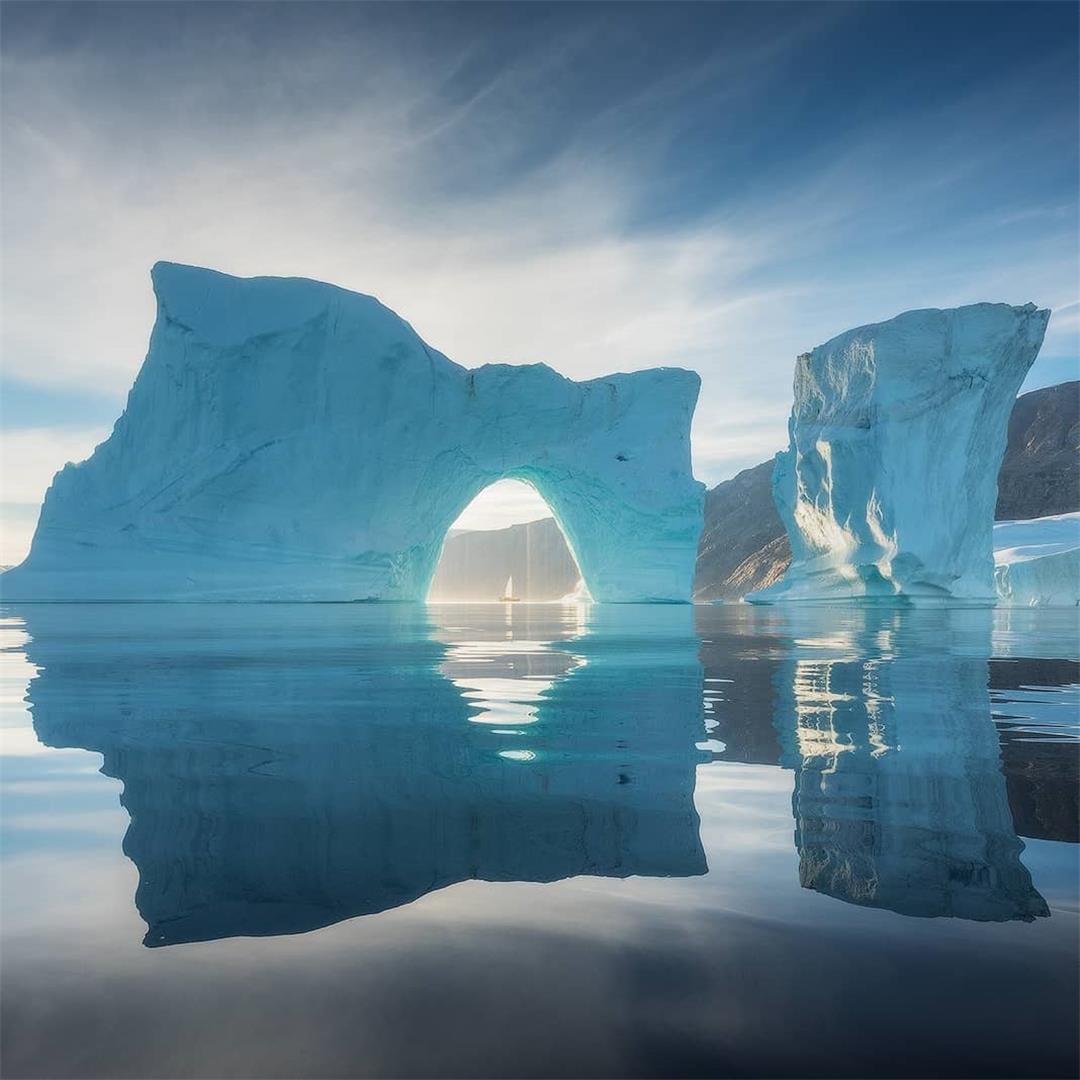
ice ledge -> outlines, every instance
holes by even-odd
[[[1075,606],[1080,604],[1080,511],[1028,520],[1001,522],[994,525],[995,582],[1000,603],[1012,606]]]

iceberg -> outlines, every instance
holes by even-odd
[[[692,477],[689,432],[701,380],[693,371],[664,367],[576,383],[543,364],[464,368],[427,345],[408,324],[373,298],[307,279],[235,277],[191,266],[159,262],[151,271],[158,307],[148,353],[113,432],[86,462],[61,469],[46,495],[30,552],[24,563],[0,577],[5,600],[424,600],[448,529],[478,492],[503,477],[530,482],[551,507],[594,598],[600,601],[690,601],[705,488]]]
[[[914,310],[887,321],[850,330],[797,359],[788,450],[777,455],[772,492],[792,546],[792,564],[779,582],[746,598],[751,602],[899,597],[914,602],[956,601],[989,605],[996,601],[992,533],[999,470],[1005,449],[1007,425],[1019,388],[1041,345],[1050,313],[1035,307],[984,303],[948,310]]]
[[[1075,606],[1080,604],[1080,511],[1027,520],[997,522],[994,527],[995,581],[1000,603],[1027,606]]]

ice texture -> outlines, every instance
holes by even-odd
[[[1080,603],[1080,511],[1028,520],[997,522],[994,527],[995,579],[1000,603],[1027,606],[1075,606]]]
[[[752,602],[900,597],[918,602],[957,601],[992,604],[995,599],[992,533],[998,474],[1005,447],[1007,425],[1019,388],[1040,347],[1050,313],[1035,307],[982,303],[954,309],[911,311],[885,322],[848,331],[797,359],[788,450],[777,455],[773,481],[774,498],[791,542],[793,561],[782,581],[746,598]]]
[[[0,579],[4,599],[419,600],[425,597],[447,530],[467,504],[488,484],[507,477],[529,482],[544,496],[563,530],[594,598],[601,601],[689,601],[702,516],[703,486],[691,477],[689,430],[701,380],[690,370],[662,368],[575,382],[542,365],[461,367],[424,343],[411,326],[373,298],[307,279],[235,277],[191,266],[158,262],[152,273],[158,308],[147,357],[111,435],[86,462],[61,469],[47,493],[28,559]]]

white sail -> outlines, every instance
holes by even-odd
[[[504,597],[513,597],[513,591],[512,574],[507,580],[504,592]]]

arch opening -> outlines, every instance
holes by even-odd
[[[508,602],[507,597],[526,602],[586,602],[591,599],[578,560],[554,510],[533,484],[519,477],[504,477],[485,486],[474,496],[448,528],[427,593],[428,603],[463,602]]]

